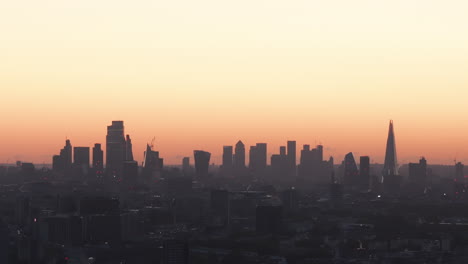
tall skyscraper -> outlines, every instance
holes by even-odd
[[[93,168],[98,171],[102,171],[103,169],[103,151],[101,148],[101,144],[97,143],[96,143],[93,148]]]
[[[291,177],[295,177],[296,175],[296,141],[287,141],[287,152],[288,166],[289,176]]]
[[[345,155],[344,166],[344,178],[343,176],[345,186],[357,186],[359,183],[359,178],[358,180],[359,174],[358,168],[357,166],[352,152],[349,153]]]
[[[124,126],[123,121],[112,121],[112,125],[107,127],[106,146],[106,169],[108,173],[115,176],[117,175],[121,175],[124,160],[126,159],[126,142],[124,134]]]
[[[265,143],[257,143],[256,146],[257,147],[258,163],[259,169],[265,169],[267,166],[267,144]]]
[[[197,177],[207,177],[208,175],[209,164],[211,153],[205,151],[199,150],[194,150],[195,168],[196,173]]]
[[[182,169],[184,173],[184,174],[188,174],[190,171],[190,157],[184,157],[182,161]]]
[[[386,148],[384,167],[382,172],[384,188],[386,192],[396,193],[399,189],[400,181],[400,177],[398,176],[397,159],[396,147],[393,122],[392,119],[389,124],[389,129]]]
[[[88,147],[74,147],[74,164],[77,166],[89,168],[90,158],[90,148]]]
[[[237,169],[244,169],[245,167],[245,147],[243,143],[239,140],[236,144],[235,148],[234,161],[234,167]]]
[[[223,169],[231,169],[233,164],[233,147],[231,146],[224,146],[223,149],[223,158],[222,163]]]
[[[66,141],[66,145],[64,147],[60,152],[60,155],[62,159],[63,164],[65,169],[67,169],[71,168],[72,162],[72,146],[70,140],[67,139]]]
[[[457,181],[464,182],[465,178],[464,177],[464,165],[460,162],[459,162],[455,164],[455,179],[457,179]]]
[[[58,155],[54,155],[53,158],[53,169],[57,171],[65,172],[69,172],[71,170],[72,164],[72,146],[70,142],[71,141],[67,139],[64,148],[60,150],[60,154]]]
[[[423,156],[418,163],[409,163],[408,169],[409,171],[409,181],[416,186],[421,187],[423,190],[427,185],[427,162],[426,160]]]
[[[127,135],[126,138],[126,156],[125,160],[128,161],[132,161],[134,160],[133,157],[132,143],[129,135]]]
[[[398,175],[397,164],[397,158],[396,147],[394,131],[393,122],[391,119],[389,126],[389,129],[387,141],[385,159],[383,172],[383,176],[391,176]]]
[[[369,156],[361,156],[360,158],[359,181],[360,187],[364,190],[365,190],[369,189],[370,183],[370,160]]]
[[[159,178],[161,172],[163,167],[163,159],[159,157],[159,152],[153,150],[153,145],[151,145],[147,144],[147,147],[145,152],[144,153],[144,160],[143,164],[142,177],[146,183],[150,183],[154,182],[155,179]]]

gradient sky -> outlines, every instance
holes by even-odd
[[[125,120],[126,131],[133,139],[135,158],[141,162],[145,144],[156,136],[156,148],[169,164],[179,164],[182,156],[192,156],[193,149],[202,149],[213,152],[213,162],[219,162],[223,145],[234,145],[239,138],[248,146],[258,142],[268,142],[268,153],[273,154],[289,139],[298,140],[298,145],[322,143],[325,147],[325,156],[333,155],[339,162],[349,150],[358,155],[370,155],[373,162],[383,162],[389,118],[394,120],[399,164],[415,161],[423,154],[430,163],[453,164],[454,159],[468,163],[468,10],[468,1],[392,0],[332,0],[256,1],[186,0],[160,1],[84,0],[74,1],[54,0],[0,1],[0,116],[2,132],[0,138],[0,164],[20,160],[51,164],[51,156],[59,152],[67,136],[74,146],[91,146],[96,142],[105,143],[106,126],[113,120]]]

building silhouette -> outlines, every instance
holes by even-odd
[[[184,157],[182,160],[182,170],[184,174],[189,174],[191,169],[190,164],[190,157]]]
[[[240,170],[244,169],[246,167],[245,164],[245,145],[239,140],[236,144],[235,148],[235,152],[234,156],[233,165],[235,169]]]
[[[418,163],[409,163],[408,167],[409,173],[408,179],[410,183],[411,184],[420,191],[423,191],[427,185],[427,162],[426,160],[423,156]]]
[[[101,144],[97,143],[96,143],[93,148],[93,168],[98,171],[102,171],[104,169],[103,160],[104,154],[102,148],[101,149]]]
[[[69,173],[72,167],[72,146],[70,140],[67,139],[64,148],[61,149],[59,155],[54,155],[53,158],[53,169],[60,172],[65,173]]]
[[[368,190],[370,186],[370,160],[369,156],[361,156],[360,158],[359,171],[359,187],[363,190]]]
[[[231,146],[225,146],[224,145],[223,150],[222,166],[224,170],[228,170],[232,169],[233,163],[233,147]]]
[[[382,174],[383,180],[384,190],[389,193],[394,193],[398,192],[401,184],[401,179],[398,174],[397,161],[397,156],[395,139],[393,121],[391,120],[389,124],[389,128],[386,149],[384,166]]]
[[[288,176],[291,177],[296,177],[297,170],[296,161],[296,141],[287,141],[287,150],[288,170]]]
[[[343,177],[344,185],[347,187],[355,187],[359,186],[359,171],[352,152],[349,152],[349,153],[345,155],[344,164],[344,173]]]
[[[127,135],[126,138],[126,147],[125,160],[128,161],[132,161],[134,160],[133,155],[132,144],[131,139],[129,135]]]
[[[144,158],[142,174],[143,182],[148,183],[154,182],[155,179],[159,178],[162,170],[163,169],[164,161],[163,159],[159,157],[159,152],[153,150],[153,146],[148,144],[145,152],[144,153]]]
[[[194,150],[195,167],[196,175],[196,176],[200,178],[207,177],[208,175],[209,163],[211,155],[211,153],[205,151],[199,150]]]
[[[124,134],[124,125],[123,121],[112,121],[112,125],[107,127],[106,146],[106,170],[109,175],[114,176],[120,176],[122,171],[123,163],[126,159],[126,142]]]
[[[465,182],[464,171],[464,165],[460,162],[459,162],[455,164],[455,179],[460,182]]]
[[[267,144],[265,143],[258,143],[254,146],[250,146],[249,159],[249,166],[250,170],[254,173],[263,173],[267,166]]]
[[[74,164],[74,170],[78,175],[83,176],[87,175],[89,171],[90,163],[90,148],[88,147],[75,147],[73,148]]]
[[[306,144],[301,151],[300,162],[298,168],[298,177],[303,180],[313,183],[320,184],[329,184],[329,176],[333,168],[333,159],[334,158],[330,157],[329,161],[323,161],[323,145],[317,145],[315,149],[310,149],[310,145]]]
[[[279,154],[275,154],[271,156],[271,173],[274,178],[283,179],[288,179],[288,175],[290,167],[289,165],[290,165],[287,154],[286,153],[286,147],[282,146],[280,148],[280,152]]]

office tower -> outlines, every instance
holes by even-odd
[[[229,224],[229,192],[226,190],[213,190],[211,191],[210,200],[210,204],[212,216],[214,220],[215,224],[219,224],[225,226]]]
[[[54,155],[53,158],[53,169],[60,172],[69,173],[72,167],[72,146],[70,142],[71,141],[67,139],[64,148],[61,149],[59,155]]]
[[[386,149],[384,167],[383,172],[384,180],[385,182],[385,177],[391,177],[395,175],[398,175],[397,164],[397,158],[396,147],[395,138],[394,134],[393,121],[390,121]]]
[[[132,187],[136,185],[137,184],[138,174],[138,163],[135,161],[125,161],[123,164],[123,180],[125,187]]]
[[[282,213],[283,209],[282,206],[276,205],[261,205],[256,207],[256,229],[257,233],[262,234],[276,234],[280,233],[282,225]]]
[[[258,159],[257,157],[259,169],[265,169],[267,166],[267,144],[265,143],[257,143],[256,145],[256,149],[258,157]]]
[[[223,149],[223,156],[222,165],[223,169],[231,169],[233,164],[233,147],[231,146],[224,146]]]
[[[253,170],[257,169],[258,165],[257,166],[258,160],[257,147],[255,146],[250,146],[249,155],[249,167],[252,171]]]
[[[245,147],[243,143],[239,140],[236,144],[235,148],[234,161],[234,167],[237,169],[241,169],[245,168]]]
[[[70,168],[72,164],[72,146],[70,140],[67,139],[66,141],[66,145],[64,147],[60,152],[60,157],[61,155],[64,167],[65,168]]]
[[[101,147],[101,144],[97,143],[96,143],[93,148],[93,168],[97,171],[101,171],[102,173],[103,167],[103,151]]]
[[[152,182],[156,179],[159,178],[161,172],[163,168],[163,159],[159,157],[159,152],[153,150],[153,146],[148,144],[145,152],[144,153],[144,160],[143,164],[142,177],[146,183],[148,183]]]
[[[301,151],[300,162],[298,168],[298,177],[304,180],[312,183],[321,184],[327,184],[329,181],[329,176],[333,168],[333,164],[328,161],[323,160],[323,145],[317,145],[315,149],[310,149],[310,145],[306,144]]]
[[[295,177],[296,175],[296,141],[287,141],[287,150],[288,162],[288,166],[289,176],[291,177]]]
[[[265,143],[258,143],[254,146],[250,146],[249,161],[249,168],[254,172],[260,173],[264,171],[266,169],[267,163],[267,144]]]
[[[408,169],[409,171],[409,182],[418,187],[419,190],[424,190],[424,189],[427,185],[427,162],[426,160],[423,156],[418,163],[409,163]]]
[[[400,177],[398,176],[397,159],[396,147],[393,122],[392,119],[389,124],[389,128],[386,149],[384,166],[382,174],[383,178],[383,183],[385,191],[389,193],[395,193],[399,191],[400,183]]]
[[[126,142],[124,134],[124,126],[123,121],[112,121],[112,125],[107,127],[106,146],[106,170],[109,174],[114,176],[121,175],[122,167],[123,163],[126,158]]]
[[[285,179],[283,180],[289,179],[288,174],[289,168],[288,157],[286,154],[286,149],[284,146],[280,147],[280,154],[275,154],[271,156],[271,175],[276,178],[281,179]]]
[[[211,153],[205,151],[199,150],[194,150],[195,168],[196,173],[197,177],[207,177],[208,175],[209,164]]]
[[[357,166],[352,152],[349,153],[345,155],[344,164],[344,178],[343,176],[345,186],[355,186],[359,184],[359,178],[358,180],[359,174],[358,168]]]
[[[184,157],[182,161],[182,169],[184,174],[186,174],[190,172],[190,158],[188,157]]]
[[[367,156],[361,156],[360,158],[359,181],[360,187],[364,190],[368,190],[370,185],[370,158]]]
[[[74,162],[75,166],[89,168],[90,158],[90,148],[88,147],[74,147],[73,151],[74,153]]]
[[[134,160],[133,157],[132,143],[129,135],[127,135],[126,138],[126,159],[124,160],[128,161],[132,161]]]
[[[190,259],[189,254],[189,245],[187,241],[183,240],[167,240],[163,242],[163,249],[162,264],[188,264]]]

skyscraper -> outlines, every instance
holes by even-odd
[[[208,175],[209,164],[211,153],[205,151],[199,150],[194,150],[195,168],[196,173],[197,177],[207,177]]]
[[[223,149],[223,156],[222,163],[223,169],[231,169],[233,164],[233,147],[231,146],[224,146]]]
[[[345,186],[355,186],[359,184],[359,178],[358,180],[359,173],[358,168],[357,166],[352,152],[351,152],[347,154],[346,154],[344,162],[344,182]]]
[[[134,160],[133,157],[132,143],[129,135],[127,135],[126,138],[126,156],[125,160],[128,161],[132,161]]]
[[[102,171],[103,169],[103,152],[101,148],[101,144],[97,143],[96,143],[93,148],[93,168],[98,171]]]
[[[58,155],[54,155],[53,158],[53,169],[57,171],[65,172],[69,172],[71,170],[72,164],[72,146],[70,142],[71,141],[67,139],[64,148],[60,150],[60,154]]]
[[[288,166],[289,176],[291,177],[295,177],[296,175],[296,141],[287,141],[287,152]]]
[[[124,126],[123,121],[112,121],[112,125],[107,127],[106,146],[106,169],[108,173],[115,176],[121,174],[122,168],[123,163],[126,158],[126,142],[124,134]]]
[[[234,168],[239,169],[244,169],[245,167],[245,147],[243,143],[239,140],[236,144],[235,148],[234,161]]]
[[[151,145],[147,144],[147,147],[145,152],[144,153],[144,160],[143,165],[142,176],[144,180],[147,184],[152,182],[159,177],[163,167],[163,159],[159,157],[159,152],[153,150],[153,145]]]
[[[397,159],[396,147],[394,131],[393,122],[394,121],[390,120],[389,127],[386,149],[384,166],[382,174],[384,187],[387,192],[394,192],[398,191],[400,182],[400,177],[398,176]]]
[[[359,181],[360,187],[364,190],[365,190],[369,189],[370,181],[370,160],[369,156],[361,156],[360,158]]]
[[[90,158],[90,148],[88,147],[74,147],[73,152],[74,150],[74,163],[76,166],[89,168]]]
[[[414,185],[422,188],[422,191],[427,185],[427,162],[426,160],[423,156],[418,163],[409,163],[408,167],[409,173],[409,181]]]

